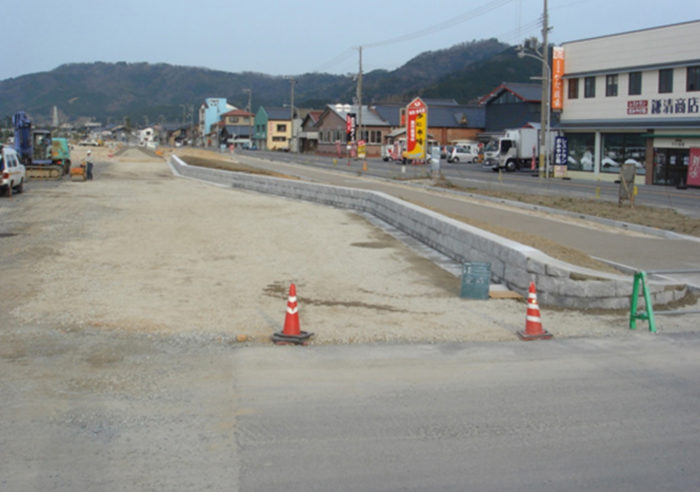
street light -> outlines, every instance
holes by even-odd
[[[539,175],[549,177],[549,150],[546,142],[550,132],[550,118],[551,112],[550,108],[551,94],[551,68],[546,58],[542,57],[539,52],[531,53],[525,52],[525,47],[521,45],[518,48],[517,54],[519,58],[528,57],[539,60],[543,66],[544,77],[530,77],[534,80],[541,80],[544,85],[542,93],[547,95],[541,100],[540,136]]]

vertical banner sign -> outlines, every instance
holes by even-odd
[[[690,148],[688,171],[687,179],[686,184],[690,186],[700,186],[700,148]]]
[[[427,114],[427,107],[423,101],[419,98],[415,98],[406,108],[406,133],[407,147],[404,153],[404,158],[419,160],[425,159],[428,135]]]
[[[346,142],[349,143],[355,141],[356,113],[348,113],[346,116]]]
[[[567,137],[557,136],[555,139],[554,155],[555,165],[568,165],[568,141]]]
[[[554,177],[559,178],[566,177],[567,166],[568,162],[568,142],[567,137],[558,136],[555,137],[554,154]]]
[[[551,109],[555,111],[561,111],[563,108],[563,90],[564,82],[563,84],[564,66],[564,49],[561,47],[553,47],[553,53],[552,66]]]

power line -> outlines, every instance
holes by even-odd
[[[514,1],[515,0],[492,0],[491,2],[459,15],[453,17],[448,20],[423,29],[392,38],[382,41],[372,43],[364,44],[363,47],[377,47],[384,46],[418,38],[437,32],[446,28],[455,26],[474,19]]]
[[[362,48],[372,48],[385,46],[426,36],[444,29],[458,25],[486,14],[516,0],[493,0],[488,3],[466,12],[450,18],[450,19],[420,30],[415,31],[392,38],[372,43],[363,44]],[[321,64],[311,72],[317,72],[346,61],[349,57],[354,56],[354,49],[349,48],[336,56]]]

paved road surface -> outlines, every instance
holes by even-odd
[[[506,491],[581,490],[614,491],[698,490],[700,486],[700,421],[697,410],[700,399],[699,359],[700,340],[695,336],[676,338],[642,336],[633,341],[583,340],[535,344],[514,343],[423,346],[325,347],[321,350],[284,350],[253,348],[235,354],[237,400],[242,407],[237,421],[241,490],[290,491],[342,491],[373,490],[438,491],[493,490]]]

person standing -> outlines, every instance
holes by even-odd
[[[92,151],[88,150],[86,158],[86,179],[88,180],[92,180],[93,178],[93,163],[90,161],[91,157],[91,152]]]

